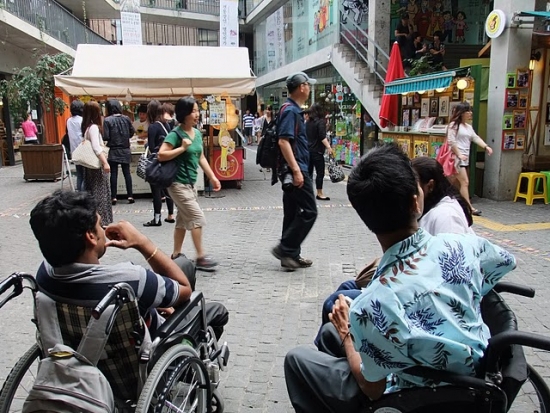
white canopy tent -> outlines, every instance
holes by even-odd
[[[135,101],[156,98],[178,98],[188,95],[226,94],[230,96],[240,96],[252,93],[255,89],[255,77],[250,68],[248,48],[181,46],[125,46],[81,44],[77,47],[75,61],[71,75],[55,75],[55,85],[68,94],[74,96],[88,95],[131,100]]]

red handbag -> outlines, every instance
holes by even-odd
[[[445,176],[449,176],[457,174],[456,166],[455,161],[455,155],[452,151],[449,145],[447,139],[441,147],[435,159],[442,165]]]

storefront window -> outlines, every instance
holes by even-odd
[[[338,41],[338,22],[339,18],[338,4],[337,0],[291,0],[272,14],[263,22],[255,26],[254,30],[255,58],[255,72],[258,77],[267,73],[313,53]]]

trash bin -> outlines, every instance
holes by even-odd
[[[62,174],[63,150],[62,144],[46,144],[44,145],[20,145],[20,150],[23,166],[25,180],[49,180],[54,181],[60,179]]]

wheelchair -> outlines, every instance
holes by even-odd
[[[139,313],[138,304],[133,290],[127,283],[119,283],[113,286],[104,298],[92,309],[53,301],[38,291],[34,276],[23,273],[15,273],[0,283],[0,295],[11,289],[11,293],[0,301],[0,308],[27,289],[32,292],[35,314],[33,321],[37,326],[37,342],[21,358],[11,370],[0,392],[0,413],[20,412],[30,389],[34,382],[39,360],[44,357],[46,350],[41,342],[39,318],[36,311],[40,300],[50,300],[55,306],[63,341],[76,350],[91,316],[98,320],[107,308],[113,308],[105,330],[108,337],[103,356],[98,363],[98,367],[107,378],[115,396],[116,411],[122,413],[177,412],[222,413],[224,409],[223,400],[217,389],[220,381],[220,371],[226,368],[229,356],[227,342],[220,347],[213,330],[206,322],[205,301],[202,293],[194,292],[186,304],[177,308],[149,339],[149,330]]]
[[[550,339],[541,335],[517,331],[517,318],[500,294],[504,292],[532,298],[535,294],[534,289],[507,282],[500,282],[483,299],[481,305],[482,317],[492,333],[477,376],[465,376],[419,366],[406,369],[404,373],[430,379],[435,384],[447,384],[442,386],[405,389],[385,395],[380,399],[367,406],[361,413],[438,413],[442,412],[449,413],[550,413],[550,390],[541,376],[526,360],[523,350],[523,346],[550,351]]]

